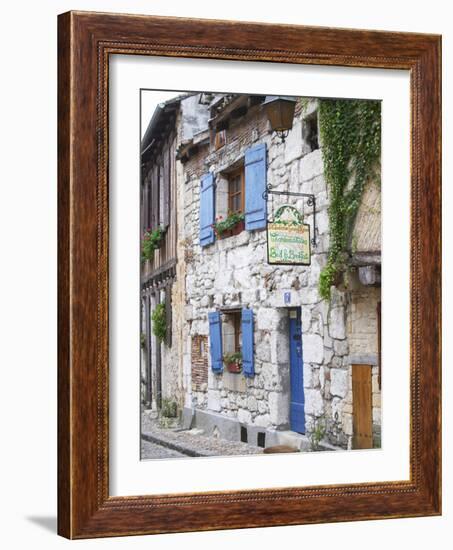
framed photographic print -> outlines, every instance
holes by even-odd
[[[74,12],[59,16],[59,534],[78,538],[418,516],[440,514],[440,395],[440,37],[432,35]]]

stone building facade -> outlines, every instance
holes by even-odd
[[[271,131],[263,106],[264,96],[197,94],[197,111],[206,113],[191,134],[183,135],[182,115],[186,99],[181,101],[175,122],[176,149],[177,283],[174,287],[172,351],[164,350],[162,357],[168,369],[176,369],[178,382],[167,388],[182,410],[184,426],[199,426],[209,435],[245,441],[264,447],[284,443],[307,449],[317,435],[326,448],[350,448],[380,446],[380,375],[379,352],[380,256],[380,191],[376,184],[366,198],[366,207],[360,209],[353,235],[355,246],[347,281],[332,290],[330,301],[322,300],[318,289],[319,275],[326,262],[329,241],[328,190],[323,173],[322,145],[318,136],[317,100],[297,100],[292,129],[284,141]],[[268,264],[266,222],[282,204],[292,204],[302,213],[314,239],[310,266]],[[233,229],[217,236],[213,225],[232,211],[243,213],[244,219]],[[241,353],[242,372],[228,372],[224,356]],[[306,197],[283,194],[289,192],[315,196],[315,218]],[[269,186],[280,194],[265,194]]]
[[[152,258],[141,262],[141,400],[144,409],[156,411],[161,409],[163,400],[176,401],[179,407],[183,408],[183,384],[182,375],[184,306],[185,302],[185,280],[183,251],[181,245],[183,238],[183,225],[179,215],[183,208],[183,168],[176,158],[177,147],[208,123],[206,108],[198,104],[198,94],[183,94],[158,106],[155,111],[142,140],[141,167],[141,219],[142,235],[160,228],[163,232],[163,237]],[[163,304],[165,313],[166,335],[161,341],[153,331],[153,314],[159,304]]]

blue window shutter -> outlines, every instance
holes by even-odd
[[[208,313],[210,337],[210,345],[211,367],[214,372],[222,372],[223,370],[222,336],[220,312],[215,311]]]
[[[206,246],[214,242],[214,230],[212,226],[215,220],[215,208],[214,177],[212,173],[207,173],[201,177],[200,202],[200,246]]]
[[[263,198],[263,194],[266,190],[267,175],[266,156],[266,144],[263,143],[245,150],[245,229],[250,230],[266,228],[267,216],[266,199]]]
[[[253,310],[244,308],[242,311],[242,367],[244,376],[252,377],[255,373],[254,368],[254,340],[253,317]]]

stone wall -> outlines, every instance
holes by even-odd
[[[186,246],[186,339],[209,333],[207,316],[209,311],[230,306],[246,307],[254,309],[255,377],[249,378],[228,373],[215,374],[209,368],[207,388],[191,387],[191,406],[234,418],[243,423],[273,429],[287,429],[289,425],[289,357],[287,323],[289,307],[301,307],[302,321],[306,424],[309,433],[319,421],[327,422],[329,439],[333,443],[346,447],[350,440],[349,419],[343,420],[342,404],[347,401],[350,392],[349,369],[349,347],[346,323],[347,293],[334,290],[330,304],[321,299],[318,292],[319,273],[325,264],[328,245],[328,199],[320,148],[312,151],[312,145],[304,140],[305,117],[314,115],[317,105],[315,101],[299,103],[293,127],[285,143],[270,133],[268,124],[260,106],[254,108],[227,130],[227,143],[220,151],[201,150],[185,164],[184,239]],[[217,174],[241,160],[247,147],[264,142],[268,146],[268,182],[277,190],[288,190],[314,194],[316,198],[316,234],[317,246],[313,249],[311,266],[272,266],[267,263],[265,230],[243,231],[239,235],[218,240],[212,245],[202,248],[199,244],[199,190],[201,175],[209,170]],[[313,227],[311,209],[299,198],[292,203],[304,212],[306,221]],[[289,202],[287,197],[269,196],[268,208],[273,212],[281,204]],[[285,302],[284,296],[289,293],[290,303]],[[190,363],[190,354],[186,354],[185,362]]]
[[[167,300],[171,292],[172,315],[171,322],[172,339],[170,346],[165,340],[160,344],[161,354],[162,390],[162,398],[171,400],[177,402],[180,409],[184,402],[182,388],[182,363],[180,355],[179,343],[180,337],[180,320],[179,316],[182,308],[179,304],[180,302],[178,294],[178,283],[177,281],[172,284],[168,285],[165,290],[161,291],[161,301]]]
[[[333,290],[330,302],[322,300],[318,291],[319,274],[325,264],[329,241],[328,192],[323,173],[322,151],[315,144],[312,133],[316,123],[316,100],[298,101],[293,127],[284,143],[271,132],[261,105],[250,107],[246,115],[233,120],[226,132],[226,145],[216,150],[201,139],[197,152],[186,163],[176,162],[174,168],[175,179],[174,210],[177,220],[176,276],[170,285],[151,296],[151,309],[171,291],[172,309],[172,345],[159,344],[155,336],[151,335],[151,350],[142,350],[142,400],[146,401],[146,355],[151,354],[153,384],[157,379],[157,353],[160,348],[162,397],[176,400],[180,408],[194,409],[229,422],[238,421],[253,430],[289,430],[290,375],[288,317],[290,308],[300,308],[301,314],[306,430],[309,435],[319,423],[327,426],[326,438],[334,445],[352,448],[353,404],[351,366],[356,363],[370,364],[372,369],[373,428],[375,445],[379,446],[381,417],[377,337],[377,303],[380,299],[380,288],[362,286],[354,275],[349,286]],[[199,243],[200,177],[208,171],[216,173],[217,193],[216,214],[226,214],[226,170],[243,162],[245,149],[266,142],[268,155],[267,178],[275,190],[314,193],[316,200],[316,246],[312,250],[311,266],[272,266],[267,263],[265,230],[243,231],[238,235],[216,240],[212,245],[202,248]],[[254,315],[254,342],[255,376],[251,378],[227,372],[215,375],[210,366],[208,312],[233,308],[252,308]],[[379,192],[374,186],[366,209],[362,208],[354,234],[354,243],[364,245],[361,236],[371,216],[374,220],[373,242],[380,243],[380,227],[376,216]],[[194,96],[185,101],[176,121],[176,150],[186,140],[189,124],[183,124],[182,116],[202,110]],[[284,203],[291,203],[304,213],[305,220],[313,230],[313,214],[305,200],[270,195],[268,201],[269,215]],[[204,116],[196,130],[202,132],[208,118]]]

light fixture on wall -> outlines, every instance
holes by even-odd
[[[286,96],[266,96],[263,106],[271,126],[271,131],[276,132],[283,142],[284,142],[289,133],[292,128],[296,102],[294,98]]]

